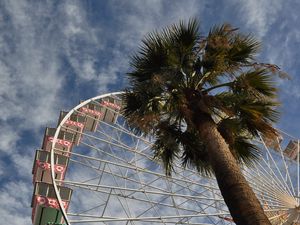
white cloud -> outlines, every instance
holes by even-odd
[[[124,44],[126,47],[135,48],[141,43],[141,39],[148,33],[153,31],[159,29],[177,22],[180,20],[186,20],[194,16],[199,16],[204,9],[203,4],[205,2],[193,1],[184,1],[186,2],[178,1],[173,1],[169,2],[167,1],[157,0],[155,1],[127,1],[125,5],[123,4],[118,4],[117,5],[118,1],[111,1],[111,6],[112,10],[116,11],[118,15],[117,21],[121,23],[122,27],[117,35],[120,37],[119,40],[120,44]],[[125,6],[128,10],[124,10]]]
[[[256,34],[257,34],[261,37],[263,37],[269,31],[270,27],[277,19],[283,4],[284,4],[284,1],[280,0],[276,1],[268,0],[254,0],[250,1],[244,0],[241,1],[233,0],[232,3],[238,5],[236,6],[239,10],[240,19],[244,22],[247,27],[255,30]]]
[[[5,170],[4,166],[0,164],[0,176],[3,176],[5,172]]]
[[[24,154],[14,153],[11,154],[13,163],[14,163],[15,167],[15,169],[13,173],[16,177],[17,176],[20,180],[21,178],[25,180],[30,181],[32,180],[32,170],[34,159],[33,161],[34,150],[35,149],[27,149],[31,151],[26,151],[26,149],[22,149],[24,150]],[[27,153],[32,152],[33,154],[29,154]]]
[[[46,29],[41,33],[36,33],[40,28],[34,26],[35,15],[27,14],[31,7],[23,2],[16,5],[14,1],[9,1],[6,6],[10,20],[10,34],[14,39],[10,39],[5,32],[1,36],[5,46],[12,46],[11,51],[7,54],[1,51],[0,63],[1,91],[1,100],[5,102],[6,107],[1,107],[0,111],[3,120],[18,118],[23,120],[22,124],[17,124],[17,127],[25,127],[34,125],[39,126],[47,121],[51,118],[51,110],[49,113],[49,107],[45,107],[46,103],[52,105],[56,103],[55,96],[61,87],[62,78],[59,77],[58,70],[61,64],[56,57],[55,46],[51,46],[47,41],[40,37],[50,32]],[[39,120],[33,120],[33,115],[36,119],[36,114],[47,114],[43,121]],[[1,27],[1,31],[5,29],[5,27]]]
[[[74,35],[79,35],[84,33],[82,26],[85,22],[84,21],[84,17],[83,13],[84,13],[80,8],[79,6],[73,3],[69,3],[71,4],[65,4],[64,11],[66,12],[66,16],[68,19],[66,23],[67,23],[66,29],[64,31],[65,35],[69,37],[73,36]]]
[[[130,56],[134,54],[141,42],[141,41],[148,33],[179,21],[183,19],[187,20],[192,17],[199,15],[204,7],[197,1],[179,1],[170,3],[160,0],[153,1],[121,1],[110,1],[110,8],[114,13],[113,19],[115,27],[113,33],[110,26],[106,28],[111,35],[105,36],[107,40],[111,40],[110,44],[116,46],[112,51],[110,47],[106,46],[106,51],[110,53],[107,57],[109,58],[108,62],[101,67],[98,77],[99,91],[103,92],[108,90],[104,84],[114,84],[118,82],[122,84],[126,84],[125,74],[129,69]]]
[[[2,151],[8,153],[13,152],[16,146],[16,139],[17,141],[19,137],[18,132],[18,131],[7,125],[5,125],[1,127],[1,130],[6,131],[0,133],[0,152]]]
[[[63,32],[64,36],[62,37],[64,41],[64,46],[62,46],[69,61],[77,76],[83,81],[96,80],[97,76],[95,65],[97,62],[97,55],[102,48],[101,36],[100,33],[101,29],[98,27],[92,27],[89,23],[86,13],[82,8],[80,2],[68,1],[63,5],[63,9],[62,11],[65,15],[64,22],[60,25]],[[101,84],[104,86],[107,84]]]
[[[0,212],[1,220],[17,225],[31,224],[30,216],[31,214],[31,209],[30,207],[32,190],[28,188],[28,184],[21,181],[17,182],[10,182],[6,184],[2,189],[1,187],[0,195],[0,199],[1,203]]]

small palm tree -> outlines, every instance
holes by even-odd
[[[278,134],[272,125],[278,118],[279,114],[275,108],[278,104],[271,70],[277,67],[269,64],[261,64],[255,61],[254,57],[259,47],[259,43],[251,36],[242,34],[227,24],[212,28],[206,37],[200,36],[198,22],[194,18],[187,23],[182,22],[168,27],[161,32],[155,32],[148,35],[143,41],[138,53],[133,56],[131,62],[132,71],[128,74],[130,85],[123,96],[124,104],[124,115],[133,131],[155,136],[155,142],[153,146],[155,158],[162,160],[167,174],[171,175],[173,162],[177,158],[181,159],[183,166],[194,166],[198,171],[207,175],[214,173],[224,199],[236,224],[247,225],[270,224],[259,202],[240,171],[240,164],[251,165],[258,156],[258,148],[250,141],[260,135],[270,139]]]

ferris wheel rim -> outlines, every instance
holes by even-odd
[[[72,114],[78,109],[92,101],[93,101],[106,97],[113,95],[119,95],[125,92],[113,92],[100,95],[96,96],[97,97],[90,98],[77,105],[68,112],[58,125],[54,135],[53,140],[51,145],[50,156],[50,171],[52,183],[59,207],[62,213],[64,219],[66,223],[66,225],[71,225],[68,218],[65,208],[63,206],[63,202],[59,193],[58,187],[56,183],[55,175],[54,162],[54,154],[55,144],[57,140],[60,130],[63,125]]]

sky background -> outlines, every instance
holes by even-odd
[[[125,75],[129,70],[129,57],[138,47],[142,38],[148,33],[184,19],[195,17],[200,20],[202,33],[206,34],[211,26],[226,22],[240,28],[242,32],[254,34],[264,45],[258,58],[263,62],[274,63],[290,74],[292,80],[279,80],[282,117],[277,127],[296,137],[300,137],[299,122],[300,79],[298,75],[300,52],[300,32],[299,21],[300,2],[296,0],[184,0],[85,0],[79,1],[31,0],[0,0],[0,163],[0,220],[16,225],[31,224],[31,210],[30,205],[33,187],[31,172],[35,150],[41,146],[45,126],[55,126],[61,109],[69,110],[81,101],[104,93],[122,90],[128,84]]]

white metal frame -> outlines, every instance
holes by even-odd
[[[70,216],[79,216],[88,219],[82,220],[73,220],[72,223],[82,223],[111,222],[126,221],[132,224],[136,221],[158,222],[159,221],[163,224],[175,223],[170,219],[177,219],[181,217],[180,224],[191,224],[188,219],[195,217],[207,217],[207,220],[215,224],[229,224],[230,215],[228,211],[224,210],[226,207],[220,194],[217,187],[213,186],[215,181],[209,178],[210,184],[204,184],[196,182],[188,176],[184,177],[180,174],[172,178],[172,182],[182,188],[181,190],[185,188],[191,192],[196,192],[189,187],[196,186],[200,188],[199,196],[170,192],[151,184],[157,181],[143,182],[139,176],[139,181],[126,177],[129,170],[135,170],[140,177],[139,171],[149,175],[153,175],[160,179],[165,176],[163,173],[147,170],[137,165],[140,156],[151,160],[153,159],[142,151],[136,151],[124,143],[115,143],[119,140],[114,137],[108,137],[109,141],[99,138],[94,135],[83,133],[89,139],[108,143],[110,148],[114,146],[121,148],[135,155],[130,163],[124,161],[121,165],[122,158],[115,158],[118,162],[116,163],[95,157],[88,156],[73,152],[74,156],[81,157],[87,161],[91,160],[103,163],[103,168],[97,167],[91,164],[83,165],[93,170],[99,171],[100,176],[98,185],[91,183],[65,180],[64,183],[71,186],[108,194],[108,198],[115,196],[124,208],[129,208],[126,202],[123,204],[121,198],[123,198],[122,193],[128,192],[145,194],[145,198],[136,199],[148,203],[152,206],[148,210],[154,210],[158,216],[148,216],[132,217],[129,209],[126,217],[120,218],[90,215],[84,214],[69,213]],[[276,221],[288,213],[288,221],[300,219],[300,215],[297,211],[299,206],[300,179],[299,168],[299,139],[298,146],[297,162],[288,162],[297,164],[297,178],[292,177],[282,149],[276,155],[281,158],[284,163],[280,167],[274,158],[274,151],[269,149],[263,141],[261,142],[267,157],[257,164],[251,169],[243,168],[244,175],[263,204],[266,203],[268,208],[264,210],[269,216],[270,221]],[[124,92],[116,92],[95,97],[87,100],[74,107],[62,120],[58,126],[52,142],[51,155],[51,177],[58,202],[66,224],[71,225],[61,199],[56,182],[54,169],[54,157],[55,145],[59,132],[63,125],[74,112],[80,113],[79,109],[87,104],[109,96],[117,96]],[[142,187],[147,187],[153,190],[149,190],[125,187],[102,185],[100,182],[104,173],[114,175],[130,182],[141,182]],[[176,212],[176,215],[161,216],[155,206],[162,206],[171,207],[168,203],[161,202],[149,199],[149,195],[156,195],[170,197],[174,202],[173,208]],[[185,208],[184,203],[192,199],[203,211],[207,210],[207,213],[198,213],[194,210]],[[125,171],[125,176],[121,173],[117,175],[105,169],[116,164]],[[130,134],[133,137],[139,138],[138,141],[143,141],[151,146],[151,142],[148,142],[124,129],[120,126],[114,128],[119,131]],[[101,153],[101,150],[90,144],[83,142],[82,144]],[[187,200],[179,205],[175,204],[175,198],[183,198]],[[211,197],[202,197],[201,194],[208,192],[211,191]],[[70,158],[71,163],[85,164],[81,162]],[[221,221],[217,222],[210,219],[213,217],[219,217]],[[182,215],[180,210],[184,210],[192,214]],[[216,209],[214,213],[209,213],[210,206]],[[195,171],[187,168],[186,171],[195,174]],[[203,200],[204,202],[200,204],[195,200]],[[135,198],[133,195],[126,198]],[[117,157],[113,153],[111,157]],[[177,169],[180,167],[175,165]],[[208,223],[200,223],[204,225]],[[137,145],[133,148],[137,148],[138,144]]]

